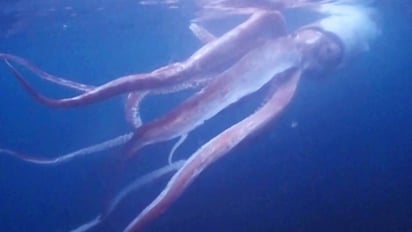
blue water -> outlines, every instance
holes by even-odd
[[[302,80],[297,94],[286,111],[278,121],[207,169],[166,213],[147,227],[146,231],[297,231],[301,232],[322,231],[412,231],[412,79],[412,9],[407,1],[379,1],[376,7],[380,10],[382,34],[369,51],[326,78]],[[162,65],[185,58],[201,45],[187,30],[188,20],[193,16],[188,9],[171,10],[159,6],[141,7],[134,1],[84,1],[43,1],[29,4],[25,1],[0,1],[0,51],[12,53],[26,58],[51,73],[85,83],[100,84],[126,74],[149,71]],[[40,167],[8,157],[0,157],[0,231],[68,231],[91,219],[104,208],[108,192],[112,187],[114,158],[120,150],[111,150],[87,157],[79,158],[69,163],[50,167]],[[123,97],[79,109],[57,110],[38,104],[24,92],[5,67],[0,67],[0,146],[43,156],[53,157],[129,131],[123,115]],[[165,178],[147,186],[128,197],[110,217],[94,231],[121,231],[157,194],[167,182]],[[163,143],[149,148],[123,172],[125,179],[141,175],[165,164],[172,143]],[[210,126],[192,134],[175,157],[184,158],[229,123],[222,119],[213,121],[213,134]],[[142,111],[146,119],[159,115],[188,93],[166,97],[151,98],[142,105]],[[42,93],[57,97],[70,96],[76,92],[40,81],[30,75],[30,80]],[[236,111],[231,116],[248,114],[240,108],[231,108]]]

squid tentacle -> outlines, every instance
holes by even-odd
[[[142,124],[142,120],[140,114],[139,108],[141,103],[147,95],[153,95],[166,94],[178,92],[183,90],[197,88],[205,85],[213,78],[209,77],[200,78],[195,80],[189,80],[177,85],[162,89],[154,91],[136,91],[128,94],[125,105],[125,110],[126,120],[131,127],[135,129],[139,128]]]
[[[139,92],[133,92],[128,94],[125,105],[125,112],[126,120],[131,127],[135,129],[140,127],[142,124],[142,119],[141,119],[139,107],[141,102],[148,93],[147,91],[143,91]]]
[[[22,153],[16,151],[5,149],[0,149],[0,154],[8,155],[21,160],[32,163],[42,165],[55,165],[67,162],[77,157],[84,156],[95,153],[110,149],[111,148],[125,144],[132,137],[132,133],[128,133],[105,141],[103,142],[86,147],[55,158],[49,158],[39,157]]]
[[[127,232],[134,232],[141,231],[145,225],[155,219],[167,209],[186,189],[202,171],[214,162],[222,157],[248,137],[255,133],[274,119],[284,110],[291,100],[296,90],[301,74],[301,70],[296,70],[289,76],[287,81],[277,88],[268,102],[251,115],[222,132],[200,148],[188,159],[184,165],[171,179],[163,191],[130,223],[124,231]]]
[[[48,98],[37,91],[24,79],[23,75],[16,70],[5,58],[7,64],[15,76],[23,86],[35,99],[44,104],[56,107],[77,107],[95,103],[118,95],[134,91],[154,90],[163,88],[177,83],[181,83],[188,78],[193,79],[199,78],[198,73],[202,73],[200,77],[208,76],[226,68],[235,62],[250,50],[259,45],[264,40],[270,38],[275,38],[285,34],[284,20],[281,14],[276,12],[266,12],[258,11],[250,16],[249,19],[234,28],[220,37],[219,39],[206,44],[185,61],[169,65],[151,73],[134,74],[121,77],[76,96],[67,98],[59,99]]]
[[[188,133],[196,128],[228,106],[235,103],[244,97],[258,90],[269,82],[275,76],[300,64],[301,55],[291,40],[285,39],[280,39],[275,41],[269,41],[245,55],[241,60],[223,73],[215,78],[196,94],[186,100],[164,116],[142,126],[136,130],[133,137],[126,146],[126,152],[128,157],[132,156],[136,152],[144,146],[155,143],[172,139]]]
[[[191,23],[189,27],[189,28],[192,32],[199,40],[205,44],[209,43],[216,40],[217,38],[217,37],[201,26],[197,23]]]
[[[169,164],[173,163],[172,161],[173,159],[173,155],[174,157],[175,152],[186,139],[188,135],[187,134],[183,134],[179,139],[174,145],[171,150],[168,157],[168,162]]]
[[[54,165],[67,162],[77,157],[99,152],[109,149],[113,147],[122,145],[128,142],[132,136],[132,133],[128,133],[103,142],[98,144],[83,148],[73,152],[54,158],[50,158],[38,157],[7,149],[0,149],[0,153],[14,157],[27,162],[44,165]],[[138,128],[140,117],[137,108],[135,111],[130,109],[130,104],[136,104],[134,107],[138,107],[138,103],[140,102],[140,99],[133,99],[136,101],[128,102],[126,103],[127,113],[126,113],[134,126]],[[205,83],[209,79],[203,79],[205,80],[200,80],[194,84],[188,84],[176,89],[175,90],[183,89],[196,86]],[[10,68],[18,77],[23,83],[25,86],[25,82],[20,73],[6,60],[5,61]],[[142,94],[142,92],[135,92],[135,94]],[[28,85],[28,91],[32,91]],[[137,115],[130,119],[131,115]]]
[[[87,231],[97,226],[109,216],[117,207],[122,200],[128,195],[138,190],[144,186],[151,183],[172,172],[179,170],[184,164],[186,160],[181,160],[174,162],[153,171],[145,175],[138,178],[121,190],[110,203],[108,208],[104,213],[100,214],[90,221],[83,224],[70,232],[82,232]]]
[[[73,89],[85,92],[91,90],[95,88],[95,86],[85,84],[77,82],[72,81],[64,78],[53,75],[44,71],[38,67],[27,60],[23,58],[11,54],[1,53],[0,54],[0,59],[12,61],[19,64],[32,72],[42,79],[56,84],[58,85],[67,87]]]

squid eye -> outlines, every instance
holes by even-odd
[[[313,73],[319,73],[331,71],[335,68],[342,62],[343,58],[343,47],[341,42],[339,38],[333,34],[323,31],[317,28],[307,28],[297,32],[299,33],[294,37],[296,42],[301,45],[302,51],[305,57],[305,65],[306,71]]]
[[[343,54],[342,47],[337,43],[331,39],[324,39],[326,40],[321,43],[321,45],[318,49],[317,57],[318,61],[318,63],[327,68],[332,68],[338,66],[339,64],[342,60]]]

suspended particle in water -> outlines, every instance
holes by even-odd
[[[298,126],[298,121],[294,120],[290,123],[290,127],[293,128],[299,127]]]

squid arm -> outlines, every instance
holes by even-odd
[[[83,148],[80,149],[55,158],[49,158],[38,156],[31,155],[20,152],[15,151],[6,149],[0,149],[0,154],[9,156],[31,163],[42,165],[55,165],[63,163],[70,161],[75,158],[95,153],[109,149],[118,146],[125,144],[132,137],[132,133],[128,133],[108,140],[106,141]]]
[[[186,160],[181,160],[169,164],[165,166],[155,170],[145,175],[138,178],[130,184],[121,190],[110,203],[108,207],[104,213],[100,214],[90,221],[85,223],[81,225],[75,229],[71,230],[71,232],[82,232],[87,231],[97,226],[107,218],[117,207],[122,200],[129,195],[134,192],[138,190],[142,187],[153,182],[170,173],[179,170],[184,164]]]
[[[24,67],[32,72],[42,79],[58,85],[85,92],[89,91],[95,88],[95,86],[85,84],[77,82],[72,81],[64,78],[53,75],[44,71],[38,67],[27,60],[23,58],[11,54],[1,53],[0,54],[0,59],[6,60],[8,61],[12,61]]]
[[[167,94],[172,93],[178,92],[183,90],[190,89],[198,88],[199,86],[203,86],[207,84],[212,78],[208,76],[206,77],[194,80],[189,80],[179,85],[165,89],[158,90],[152,91],[136,91],[128,94],[126,99],[125,108],[126,122],[132,127],[130,128],[136,129],[142,125],[142,121],[139,110],[141,102],[143,101],[146,96],[151,95]]]
[[[199,40],[205,44],[209,43],[216,40],[217,38],[216,36],[212,34],[207,30],[203,27],[201,26],[197,23],[191,23],[189,27],[189,28],[192,32]]]
[[[295,46],[294,42],[286,38],[275,40],[267,41],[259,47],[254,49],[246,55],[238,62],[229,69],[214,78],[202,89],[197,93],[182,103],[165,115],[136,129],[133,137],[126,146],[126,151],[127,157],[131,156],[142,147],[151,144],[172,139],[187,134],[196,128],[228,106],[238,101],[242,98],[258,90],[269,82],[274,77],[290,69],[300,65],[301,55]]]
[[[197,150],[186,162],[182,168],[172,177],[165,188],[127,227],[124,232],[136,232],[141,231],[144,226],[162,214],[186,189],[202,171],[214,162],[227,154],[232,149],[249,136],[255,133],[273,120],[284,110],[291,100],[294,94],[301,75],[301,70],[296,70],[289,75],[287,80],[276,89],[272,94],[268,101],[259,109],[254,113],[221,133]]]
[[[121,77],[93,89],[77,96],[63,99],[54,99],[46,97],[33,88],[15,68],[8,62],[6,62],[14,75],[19,81],[30,95],[40,102],[47,105],[57,107],[76,107],[94,103],[128,92],[137,91],[152,90],[180,84],[189,78],[195,78],[207,76],[235,62],[247,52],[252,49],[260,43],[262,39],[279,37],[285,33],[284,26],[284,20],[281,14],[274,12],[269,12],[259,11],[250,16],[247,20],[223,35],[218,39],[206,44],[185,61],[168,65],[150,73],[134,74]]]

